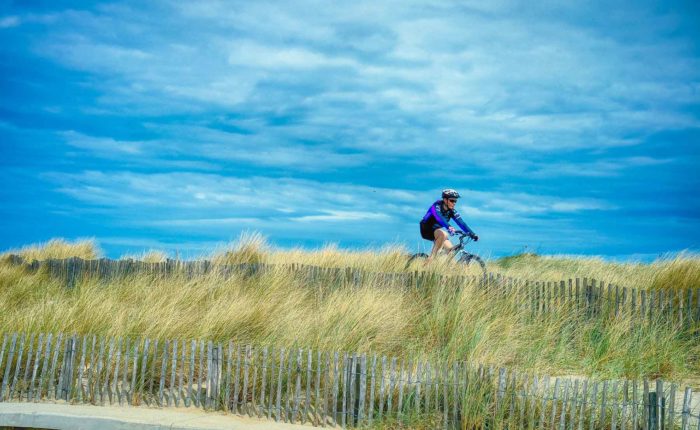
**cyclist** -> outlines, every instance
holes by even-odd
[[[448,234],[453,235],[456,229],[448,224],[452,218],[458,226],[471,238],[476,242],[480,238],[469,228],[455,209],[456,203],[460,196],[458,192],[453,189],[446,189],[442,191],[442,199],[434,202],[420,222],[420,231],[423,239],[434,242],[432,250],[428,260],[432,259],[443,247],[447,250],[451,250],[453,246],[448,238]]]

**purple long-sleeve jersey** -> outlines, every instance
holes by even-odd
[[[449,228],[449,222],[452,218],[458,226],[467,234],[475,234],[466,224],[461,217],[461,216],[456,210],[452,209],[443,208],[442,200],[438,200],[433,203],[421,221],[421,223],[426,223],[430,225],[437,224],[444,228]]]

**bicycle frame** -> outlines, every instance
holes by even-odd
[[[447,252],[449,253],[453,253],[458,254],[460,251],[465,252],[464,249],[468,243],[472,240],[467,234],[461,231],[457,231],[456,230],[455,235],[459,236],[459,244],[452,246],[454,247]]]

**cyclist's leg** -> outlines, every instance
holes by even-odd
[[[440,228],[434,230],[434,236],[435,238],[433,247],[429,258],[436,256],[440,249],[444,248],[449,251],[453,246],[448,238],[448,233],[442,229]]]

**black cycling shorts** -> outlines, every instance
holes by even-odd
[[[426,240],[433,241],[435,240],[434,231],[443,227],[436,223],[434,224],[424,223],[420,222],[420,229],[421,237]]]

